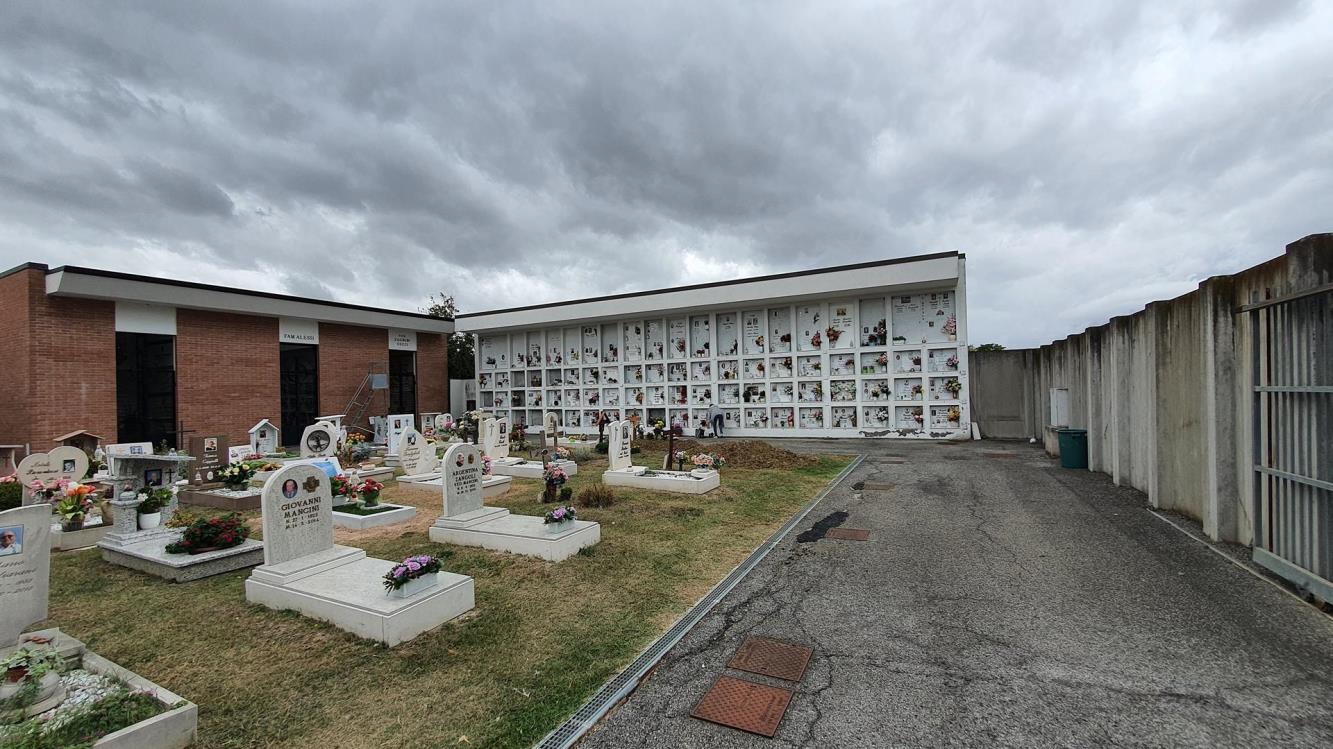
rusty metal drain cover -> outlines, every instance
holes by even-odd
[[[813,647],[792,644],[766,638],[748,637],[727,665],[731,668],[794,682],[800,681],[805,671],[813,652]]]
[[[771,738],[775,735],[793,695],[791,690],[769,686],[721,675],[692,711],[691,716],[705,721]]]
[[[865,529],[845,528],[831,528],[826,534],[826,538],[845,540],[864,541],[869,541],[870,531]]]

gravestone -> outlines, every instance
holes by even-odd
[[[494,459],[499,459],[508,458],[510,453],[509,447],[511,426],[507,418],[495,419],[495,443],[493,448],[494,452],[487,453]]]
[[[89,465],[88,455],[82,450],[71,446],[59,446],[47,453],[35,453],[24,458],[17,466],[17,479],[24,487],[24,504],[31,502],[31,493],[27,486],[34,480],[39,480],[46,485],[50,485],[62,479],[76,481],[81,479],[86,475]]]
[[[51,511],[46,505],[15,508],[0,513],[0,651],[17,643],[18,637],[29,625],[47,618],[49,590]]]
[[[260,455],[264,455],[277,452],[279,431],[268,419],[263,419],[249,430],[250,442],[250,452]]]
[[[617,421],[610,424],[610,440],[608,453],[609,461],[609,470],[620,470],[630,468],[632,464],[632,424],[628,421]]]
[[[482,455],[473,444],[459,443],[452,446],[445,452],[442,468],[443,478],[444,518],[452,517],[479,510],[483,508],[482,482],[483,476]]]
[[[326,422],[319,422],[307,427],[302,434],[300,446],[300,454],[302,458],[327,457],[335,454],[337,447],[337,434],[331,425]]]
[[[479,425],[481,450],[483,454],[495,458],[494,450],[498,439],[498,429],[497,420],[493,418],[486,418]]]
[[[331,478],[320,468],[313,465],[288,465],[273,474],[265,484],[262,497],[262,521],[264,536],[264,565],[270,566],[331,549],[333,545],[334,526],[332,512]]]
[[[546,412],[543,416],[543,434],[542,447],[545,448],[547,438],[549,438],[551,448],[558,446],[559,423],[559,416],[554,412]]]
[[[436,416],[435,421],[436,434],[453,429],[454,425],[454,419],[450,413],[443,413]]]
[[[386,444],[387,438],[387,418],[382,416],[370,416],[369,419],[373,434],[372,443],[381,445]]]
[[[228,449],[228,463],[242,462],[252,453],[250,445],[241,445],[239,446],[230,446]]]
[[[412,427],[402,433],[399,448],[399,459],[405,475],[416,475],[432,473],[436,468],[436,456],[434,444],[426,440],[425,436]]]
[[[413,414],[399,414],[387,416],[388,424],[386,430],[386,455],[397,457],[402,435],[407,429],[415,429],[415,419]]]
[[[196,459],[191,471],[191,484],[198,485],[220,481],[216,476],[219,470],[226,465],[225,461],[228,456],[228,448],[225,436],[217,435],[213,436],[194,436],[189,438],[190,454]]]

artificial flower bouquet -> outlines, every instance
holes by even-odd
[[[442,568],[441,559],[428,555],[410,556],[393,567],[384,575],[383,582],[386,592],[395,591],[415,579],[440,572]]]
[[[554,508],[545,513],[544,518],[544,524],[550,524],[567,522],[576,520],[576,509],[571,505],[563,505]]]
[[[240,513],[230,513],[225,515],[206,519],[200,518],[191,523],[184,531],[180,540],[165,546],[168,554],[196,554],[204,552],[225,549],[240,545],[249,537],[251,530]]]
[[[242,462],[235,462],[218,472],[218,476],[227,488],[233,490],[240,490],[245,488],[256,472],[252,465]]]

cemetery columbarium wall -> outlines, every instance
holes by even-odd
[[[459,316],[459,327],[475,333],[478,406],[518,424],[539,425],[543,411],[556,411],[566,432],[595,433],[597,412],[605,409],[614,420],[637,414],[645,424],[683,422],[691,432],[705,419],[710,403],[722,408],[728,436],[948,437],[969,434],[964,258],[956,252],[925,256]]]

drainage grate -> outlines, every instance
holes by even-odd
[[[539,749],[567,749],[578,740],[619,701],[627,696],[672,647],[729,592],[793,529],[805,519],[809,512],[864,461],[864,455],[857,457],[822,491],[702,598],[664,634],[652,643],[628,666],[605,684],[567,720],[535,745]]]
[[[748,637],[728,663],[726,667],[798,683],[803,676],[813,652],[813,647],[793,644],[771,639],[756,637]]]
[[[691,716],[713,723],[771,738],[775,735],[793,695],[792,690],[769,686],[722,675],[691,712]]]
[[[826,534],[826,538],[833,539],[861,541],[869,541],[870,531],[864,529],[842,528],[832,528]]]

